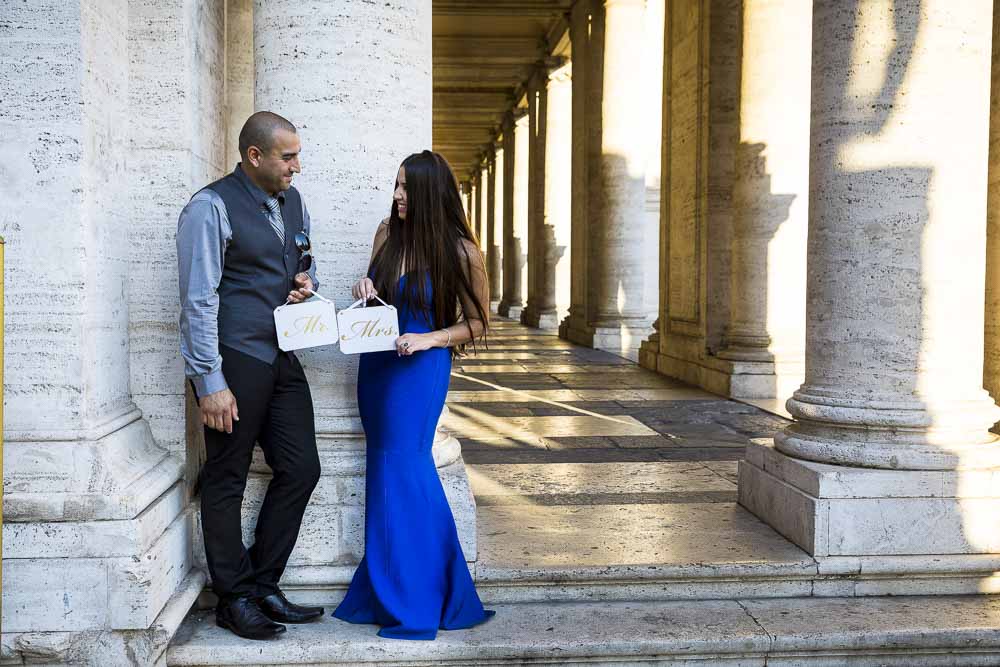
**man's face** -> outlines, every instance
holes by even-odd
[[[297,133],[278,128],[273,135],[271,148],[265,153],[258,151],[254,146],[249,150],[249,157],[255,168],[255,175],[259,185],[266,191],[270,193],[275,193],[287,190],[291,187],[293,175],[300,172],[299,154],[301,149],[301,144]]]

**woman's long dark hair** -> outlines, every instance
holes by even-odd
[[[488,324],[488,307],[479,300],[472,282],[474,268],[470,252],[478,252],[478,241],[468,222],[455,176],[448,162],[438,153],[425,150],[405,158],[401,165],[405,171],[407,200],[407,219],[399,219],[396,203],[392,205],[387,238],[372,260],[370,270],[376,290],[386,301],[399,300],[413,313],[428,313],[433,321],[427,321],[428,326],[437,329],[457,324],[461,312],[472,336],[471,319],[481,319],[484,337]],[[409,278],[402,292],[397,296],[397,282],[404,271],[419,276],[425,270],[430,276],[431,295],[426,294],[426,280]],[[463,303],[473,303],[476,313],[464,312]],[[464,240],[477,249],[469,251]],[[464,351],[464,345],[452,350]],[[481,256],[475,266],[482,266]]]

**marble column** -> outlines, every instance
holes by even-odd
[[[471,206],[471,213],[474,223],[473,228],[477,242],[481,250],[483,246],[483,229],[482,206],[482,181],[481,170],[477,167],[472,179]]]
[[[9,205],[0,219],[0,234],[6,239],[4,416],[2,661],[6,664],[155,664],[166,646],[153,640],[168,627],[153,630],[170,599],[189,609],[204,580],[191,571],[189,522],[181,459],[156,440],[132,393],[133,371],[131,285],[146,282],[148,311],[162,321],[159,280],[170,273],[150,223],[134,217],[134,209],[188,195],[191,153],[185,116],[192,99],[187,89],[174,87],[191,73],[179,45],[160,46],[186,15],[173,2],[134,8],[123,0],[79,0],[54,3],[18,3],[5,5],[0,35],[0,60],[17,66],[0,68],[0,85],[13,92],[0,119],[0,154],[10,169],[0,188]],[[180,111],[155,132],[130,109],[130,78],[134,72],[152,73],[145,51],[160,55],[158,84]],[[140,198],[129,169],[153,163],[141,149],[154,134],[160,139],[158,161],[163,173],[147,171]],[[143,359],[176,359],[176,328],[168,351],[158,347],[160,337],[148,339]],[[173,394],[173,420],[183,424],[183,390],[161,377],[160,392]],[[149,254],[140,274],[130,264],[140,240]],[[147,238],[130,235],[141,224]]]
[[[991,22],[992,1],[908,0],[895,3],[893,12],[864,12],[853,4],[814,2],[812,61],[812,102],[805,381],[787,404],[796,421],[775,436],[775,446],[751,445],[740,467],[740,502],[795,542],[815,555],[975,554],[1000,552],[996,518],[1000,513],[1000,445],[989,429],[1000,417],[1000,411],[982,387],[984,293]]]
[[[535,210],[534,230],[530,233],[529,256],[536,273],[529,281],[528,306],[521,318],[526,325],[544,328],[555,328],[568,313],[570,302],[570,288],[572,123],[572,64],[566,63],[542,77],[538,87],[537,128],[536,144],[538,148],[539,157],[535,172],[541,194]]]
[[[503,166],[503,148],[493,146],[487,157],[486,179],[487,183],[486,211],[487,263],[490,287],[490,307],[492,312],[496,312],[498,308],[503,286],[502,261],[503,186],[502,182]]]
[[[314,221],[313,245],[323,292],[332,297],[349,294],[350,286],[365,272],[376,226],[389,213],[396,170],[413,146],[431,146],[432,112],[431,48],[431,6],[422,0],[402,0],[391,3],[335,3],[295,0],[256,0],[254,5],[255,105],[281,114],[297,125],[303,148],[302,173],[295,180]],[[307,513],[282,586],[307,588],[302,594],[320,596],[325,588],[342,584],[348,573],[342,565],[359,561],[363,553],[363,482],[364,440],[355,398],[357,355],[345,355],[331,347],[300,353],[312,390],[323,475]],[[438,470],[456,516],[465,554],[472,561],[476,556],[474,506],[461,457]],[[244,530],[252,526],[252,506],[259,500],[267,478],[263,475],[248,487],[250,510]],[[267,473],[263,460],[255,460],[254,472]],[[358,113],[358,100],[364,100],[364,113]]]
[[[592,98],[591,112],[598,116],[587,120],[592,143],[589,152],[588,180],[590,196],[587,219],[589,230],[588,286],[589,292],[587,325],[570,328],[572,341],[609,350],[636,359],[641,341],[649,334],[653,315],[647,309],[643,271],[644,235],[635,231],[645,226],[645,149],[649,138],[644,133],[643,112],[647,82],[643,66],[644,40],[635,36],[644,34],[646,0],[604,0],[594,7],[590,22],[590,37],[584,54],[599,95]]]
[[[986,301],[984,331],[984,387],[993,397],[1000,398],[1000,12],[994,11],[993,26],[991,81],[991,109],[990,116],[987,223]]]
[[[587,288],[590,262],[589,224],[590,206],[590,179],[591,165],[600,150],[594,150],[594,142],[590,129],[593,119],[591,104],[597,92],[593,73],[593,32],[601,27],[601,23],[592,21],[596,0],[580,0],[574,4],[569,17],[573,74],[571,84],[571,206],[570,303],[567,316],[559,323],[559,334],[561,338],[587,344],[592,340],[593,333],[588,324],[590,317],[590,296]]]
[[[639,360],[643,366],[721,394],[728,394],[733,362],[719,359],[718,353],[725,345],[724,335],[730,322],[733,207],[732,195],[736,176],[736,157],[739,144],[742,53],[740,32],[742,4],[739,0],[704,0],[694,3],[668,3],[665,13],[662,78],[662,139],[660,221],[660,280],[657,332],[644,346]]]
[[[527,279],[525,293],[525,305],[520,315],[520,322],[529,326],[536,326],[538,309],[544,258],[543,242],[539,239],[544,215],[544,183],[545,125],[544,116],[547,103],[544,67],[537,67],[526,83],[527,116],[528,124],[528,217],[526,247]]]
[[[742,23],[742,77],[736,171],[733,195],[733,229],[730,302],[731,320],[725,339],[727,345],[717,356],[724,361],[719,370],[729,377],[728,396],[787,399],[801,383],[804,370],[806,245],[808,193],[810,62],[801,55],[810,51],[811,4],[793,0],[744,0]]]
[[[505,131],[505,139],[512,138],[514,150],[512,155],[507,155],[505,163],[505,207],[504,226],[504,292],[498,310],[499,314],[514,319],[519,319],[525,303],[527,280],[527,252],[529,201],[529,140],[528,115],[524,114],[513,120],[509,133]]]

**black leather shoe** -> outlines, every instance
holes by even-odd
[[[247,596],[243,596],[224,602],[220,602],[216,609],[216,622],[218,626],[229,630],[240,637],[257,640],[270,639],[286,631],[286,627],[272,621],[266,616],[253,598]]]
[[[257,599],[258,605],[265,615],[272,620],[282,623],[305,623],[316,619],[322,616],[324,612],[323,607],[302,606],[290,602],[280,590],[273,594]]]

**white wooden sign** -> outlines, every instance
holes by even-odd
[[[279,346],[281,350],[288,351],[327,345],[335,345],[338,341],[337,312],[333,302],[313,292],[315,299],[295,304],[286,304],[273,310]]]
[[[395,350],[395,342],[399,334],[398,316],[395,308],[376,297],[383,306],[363,307],[364,300],[358,300],[348,308],[338,312],[337,317],[340,334],[339,339],[341,351],[348,354],[381,351]]]

